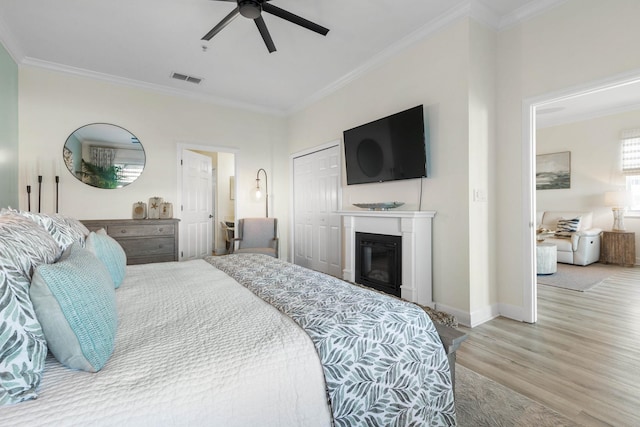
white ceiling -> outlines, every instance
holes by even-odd
[[[558,100],[540,105],[536,110],[536,127],[543,128],[565,123],[585,120],[628,111],[640,110],[640,81],[635,78],[625,82],[614,84],[602,84],[607,89],[593,89],[584,94],[577,91],[575,95],[569,95]]]
[[[329,34],[324,37],[267,13],[263,16],[278,51],[269,54],[254,23],[240,15],[210,41],[201,41],[202,37],[235,7],[233,2],[205,0],[0,0],[0,40],[18,63],[42,67],[205,99],[224,104],[283,114],[289,113],[325,95],[414,41],[427,36],[432,31],[462,16],[472,15],[498,30],[559,4],[562,0],[274,0],[272,4],[329,28]],[[201,85],[171,79],[173,72],[203,78]]]

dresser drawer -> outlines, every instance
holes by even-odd
[[[147,237],[152,236],[173,236],[175,233],[175,225],[171,224],[167,224],[163,225],[157,224],[140,225],[136,224],[137,225],[109,225],[106,230],[109,235],[115,238],[122,237],[138,237],[143,236]]]
[[[104,228],[109,236],[113,237],[123,248],[127,256],[127,264],[138,264],[159,262],[178,261],[178,219],[142,220],[121,220],[90,220],[82,221],[88,229],[93,231]]]
[[[171,262],[176,260],[173,254],[168,254],[164,255],[146,256],[127,257],[127,265],[133,265],[153,263],[164,262]]]
[[[128,257],[145,256],[150,256],[166,254],[173,254],[175,251],[174,237],[162,237],[139,239],[122,239],[114,236],[115,239],[120,243]]]

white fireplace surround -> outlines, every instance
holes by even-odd
[[[338,212],[343,218],[345,245],[345,267],[343,271],[343,279],[348,281],[355,282],[355,233],[360,232],[402,236],[402,274],[401,297],[407,300],[434,308],[432,297],[432,221],[435,216],[436,211],[394,211],[342,211]]]

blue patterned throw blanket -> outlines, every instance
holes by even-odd
[[[322,363],[335,426],[456,426],[455,408],[448,361],[436,330],[427,314],[419,307],[392,297],[357,287],[336,278],[267,256],[254,254],[236,254],[218,257],[207,257],[207,261],[233,278],[242,285],[289,317],[305,330],[314,343]]]

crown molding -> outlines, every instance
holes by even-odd
[[[568,0],[541,0],[527,5],[502,18],[495,13],[480,0],[468,0],[453,8],[438,17],[373,57],[365,63],[312,95],[301,102],[296,104],[286,111],[287,116],[300,111],[352,82],[366,73],[375,68],[412,45],[427,38],[437,31],[463,18],[471,18],[497,31],[513,26],[525,20],[542,13],[567,1]]]
[[[560,5],[566,2],[568,0],[537,0],[539,1],[532,2],[500,18],[497,28],[500,31],[510,28],[528,19],[532,18]]]
[[[469,13],[469,17],[481,23],[494,30],[498,30],[500,26],[500,17],[494,11],[478,0],[470,0],[468,7]]]
[[[470,2],[466,2],[461,5],[453,8],[449,10],[437,18],[427,23],[407,36],[377,54],[363,64],[322,89],[316,92],[301,102],[296,104],[285,112],[289,115],[299,111],[324,98],[334,92],[354,81],[366,73],[374,69],[399,53],[418,42],[423,40],[439,30],[462,18],[469,16],[470,10]]]
[[[497,31],[501,31],[542,13],[567,1],[568,0],[539,0],[522,7],[507,16],[499,17],[480,0],[468,0],[452,8],[415,31],[371,58],[359,67],[346,74],[327,86],[289,108],[281,109],[236,101],[216,96],[149,83],[37,59],[26,56],[18,42],[0,16],[0,41],[13,59],[20,66],[31,66],[126,86],[148,90],[179,97],[184,97],[218,105],[278,116],[288,116],[305,108],[347,85],[409,47],[429,37],[439,30],[464,18],[471,18]]]
[[[22,65],[45,69],[71,75],[110,83],[118,85],[141,89],[172,96],[187,98],[214,104],[221,106],[252,111],[265,114],[280,116],[285,116],[284,111],[253,104],[245,103],[224,98],[192,91],[184,90],[121,77],[57,63],[27,57],[22,60]]]

